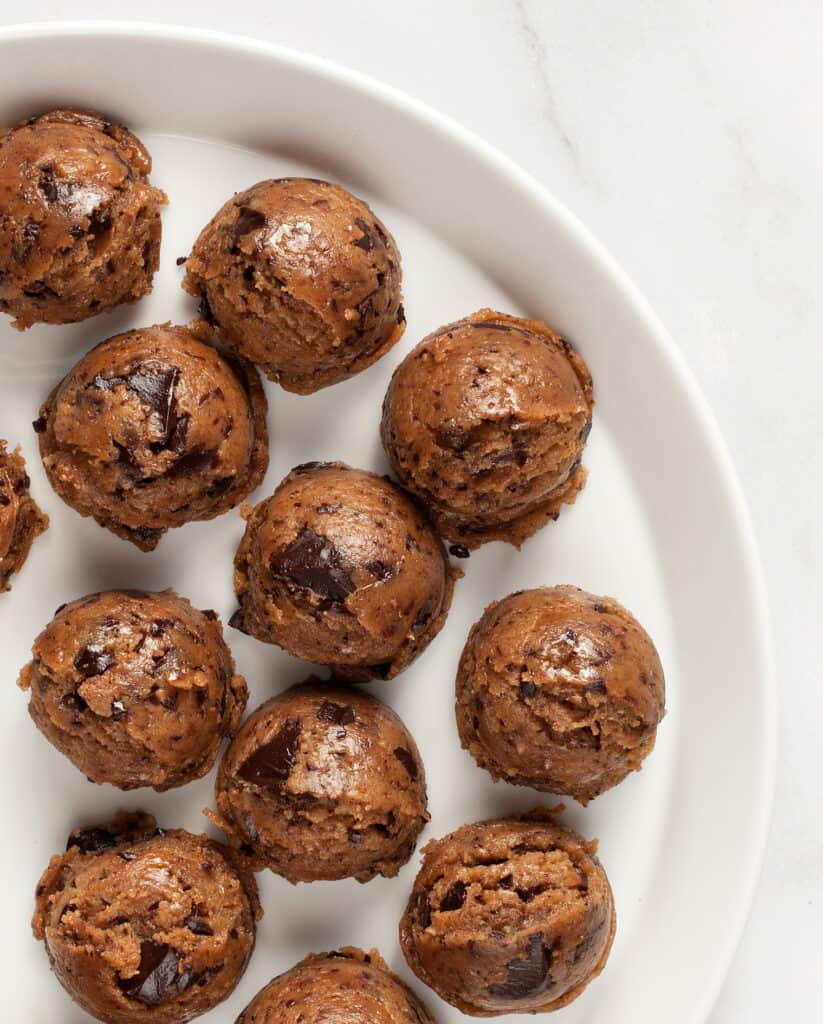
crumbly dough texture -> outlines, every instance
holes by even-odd
[[[592,421],[592,380],[585,363],[568,342],[544,324],[485,309],[437,330],[418,344],[395,370],[384,400],[381,433],[384,449],[400,482],[426,504],[439,531],[451,541],[471,549],[491,540],[504,540],[518,546],[550,519],[556,519],[563,504],[573,502],[587,477],[580,463]]]
[[[421,1002],[401,980],[391,972],[376,949],[366,953],[354,947],[345,947],[335,951],[310,955],[289,970],[276,977],[262,989],[236,1020],[236,1024],[365,1024],[434,1024],[434,1020]]]
[[[558,824],[556,811],[537,811],[525,816],[466,825],[442,839],[432,841],[423,849],[423,861],[400,926],[400,943],[410,967],[423,982],[464,1013],[476,1016],[556,1010],[572,1002],[604,967],[611,947],[616,923],[610,884],[595,853],[597,844]]]
[[[166,324],[133,330],[104,341],[82,358],[48,397],[34,425],[39,434],[41,457],[51,485],[68,505],[143,550],[153,550],[166,530],[196,520],[211,519],[235,506],[260,483],[268,465],[267,404],[260,377],[249,362],[226,356],[207,343],[208,325],[198,322],[187,327]]]
[[[94,783],[109,783],[124,789],[150,786],[159,791],[182,785],[207,774],[217,758],[222,738],[235,731],[248,699],[244,678],[237,674],[216,613],[198,611],[186,600],[169,590],[159,593],[116,591],[94,594],[63,606],[33,644],[32,661],[21,670],[19,685],[30,693],[29,712],[41,733]]]
[[[33,541],[49,527],[48,517],[40,510],[29,492],[30,482],[24,460],[19,450],[9,451],[5,440],[0,439],[0,593],[10,590],[10,578],[22,568],[28,556]]]
[[[421,509],[398,487],[386,479],[341,463],[307,463],[292,470],[270,498],[246,513],[247,526],[235,559],[235,585],[240,607],[230,623],[261,640],[277,644],[299,658],[330,667],[337,676],[357,681],[394,677],[414,660],[441,629],[450,605],[456,570],[451,568],[444,547]]]
[[[518,592],[490,605],[471,631],[462,655],[456,679],[456,716],[461,743],[494,778],[556,794],[572,796],[584,804],[637,770],[654,746],[657,727],[665,712],[665,685],[663,669],[654,644],[637,620],[613,598],[595,596],[570,585]]]
[[[255,943],[255,921],[260,915],[255,882],[234,860],[230,850],[202,836],[182,831],[157,829],[152,817],[140,813],[120,816],[113,824],[80,830],[71,834],[65,853],[53,856],[38,885],[32,927],[36,939],[43,939],[53,972],[75,1002],[97,1019],[112,1024],[182,1024],[214,1007],[231,993],[244,972]]]
[[[307,394],[345,379],[370,366],[396,343],[406,326],[401,299],[401,259],[391,234],[366,204],[340,186],[315,179],[287,178],[262,181],[231,198],[202,231],[186,264],[185,290],[202,299],[222,338],[289,391]]]
[[[153,276],[158,268],[161,236],[160,208],[168,201],[164,193],[150,184],[151,158],[140,140],[126,128],[93,111],[57,109],[18,124],[0,136],[0,309],[15,318],[12,325],[22,330],[36,323],[62,324],[79,321],[141,298],[151,290]]]
[[[294,883],[353,877],[364,883],[376,875],[394,876],[411,855],[421,831],[428,820],[425,772],[415,741],[399,718],[385,703],[351,688],[312,680],[306,684],[291,688],[263,705],[246,720],[221,762],[216,784],[217,815],[211,815],[232,844],[247,856],[256,870],[267,867]]]

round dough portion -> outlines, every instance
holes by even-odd
[[[94,783],[109,783],[125,790],[149,786],[161,792],[206,775],[217,758],[222,738],[235,731],[248,699],[244,678],[237,673],[215,612],[199,612],[185,599],[168,590],[160,593],[117,591],[94,594],[63,606],[34,642],[31,662],[21,670],[19,685],[30,693],[29,714],[41,733]]]
[[[580,461],[592,423],[592,380],[583,360],[564,339],[543,324],[485,309],[435,331],[418,344],[395,370],[384,400],[381,433],[383,445],[398,480],[426,504],[441,535],[470,549],[491,540],[504,540],[518,546],[551,518],[556,519],[562,504],[573,502],[586,480]]]
[[[18,449],[9,452],[6,440],[0,439],[0,593],[10,590],[9,581],[12,575],[20,571],[28,556],[33,541],[48,528],[49,519],[39,508],[29,493],[30,482],[24,460]]]
[[[166,530],[193,521],[213,518],[237,505],[262,479],[268,465],[267,404],[260,378],[249,363],[225,356],[205,341],[208,332],[204,324],[183,327],[166,324],[133,330],[102,342],[81,359],[49,396],[34,425],[39,434],[41,455],[48,479],[59,496],[83,516],[92,516],[101,525],[144,550],[153,550]]]
[[[400,926],[401,947],[412,971],[442,998],[468,1015],[485,1016],[519,1012],[549,1012],[571,1003],[606,964],[615,931],[615,914],[609,881],[595,853],[597,844],[558,824],[555,812],[537,811],[527,816],[466,825],[440,840],[431,841],[423,850],[423,862]]]
[[[428,818],[425,773],[415,741],[398,716],[380,700],[350,688],[314,681],[288,689],[262,706],[246,720],[221,761],[216,784],[217,822],[231,843],[249,857],[256,870],[267,867],[294,883],[353,877],[364,883],[378,874],[391,877],[406,863]]]
[[[450,605],[455,575],[442,544],[420,508],[397,486],[382,477],[338,463],[308,463],[293,469],[270,497],[248,513],[246,529],[235,559],[235,585],[240,607],[230,624],[262,640],[278,645],[297,657],[332,668],[336,676],[358,681],[396,676],[423,651],[441,629]]]
[[[258,993],[237,1020],[237,1024],[336,1024],[433,1024],[434,1020],[423,1005],[412,992],[389,968],[376,950],[366,953],[354,947],[346,947],[336,951],[310,955],[289,970],[276,977]]]
[[[63,324],[82,320],[112,309],[123,302],[134,302],[151,291],[153,274],[158,270],[161,233],[160,209],[167,201],[165,194],[150,185],[151,158],[140,140],[126,128],[93,111],[58,109],[24,121],[0,136],[0,309],[15,318],[12,325],[22,330],[36,323]]]
[[[392,347],[402,335],[406,323],[401,302],[401,260],[392,236],[367,204],[338,185],[314,179],[286,178],[262,181],[231,198],[202,231],[187,262],[183,289],[203,299],[203,308],[213,320],[222,340],[259,366],[267,376],[289,391],[307,394],[346,379],[368,367]]]
[[[471,631],[461,658],[456,680],[456,714],[461,743],[493,778],[558,794],[573,796],[583,804],[622,781],[631,771],[638,770],[654,746],[657,727],[665,712],[665,685],[663,669],[653,641],[635,618],[613,598],[595,596],[570,585],[517,592],[489,606]]]
[[[244,972],[255,944],[255,923],[260,914],[255,880],[236,865],[229,850],[199,834],[155,828],[154,818],[140,813],[120,816],[113,824],[73,832],[65,853],[53,856],[37,887],[33,930],[35,938],[44,942],[53,972],[75,1002],[94,1017],[112,1024],[182,1024],[216,1006],[232,992]]]

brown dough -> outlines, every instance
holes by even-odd
[[[112,784],[125,790],[149,785],[159,791],[179,786],[205,775],[216,761],[222,738],[235,730],[248,700],[245,680],[234,673],[234,663],[215,612],[199,612],[186,600],[169,590],[159,593],[115,591],[91,595],[63,606],[33,644],[33,660],[21,671],[19,685],[30,692],[29,713],[42,734],[93,782]]]
[[[6,440],[0,439],[0,593],[10,590],[9,577],[20,571],[28,556],[33,540],[48,529],[49,519],[38,507],[29,492],[30,482],[23,457],[18,448],[9,453]]]
[[[442,545],[424,514],[400,488],[377,475],[338,463],[307,463],[292,470],[272,496],[247,514],[247,527],[235,559],[235,587],[241,607],[230,623],[263,641],[277,644],[295,656],[332,668],[336,675],[365,682],[371,677],[392,678],[410,664],[441,629],[449,608],[455,575]]]
[[[364,883],[378,874],[391,877],[406,863],[428,818],[425,773],[417,746],[399,717],[380,700],[353,689],[311,680],[305,685],[292,687],[263,705],[246,720],[221,762],[216,784],[217,816],[213,816],[232,844],[251,857],[255,869],[267,867],[293,882],[354,877]]]
[[[40,450],[47,476],[58,495],[71,507],[144,550],[152,550],[168,528],[215,517],[237,505],[262,479],[268,464],[267,403],[259,375],[248,362],[226,358],[204,340],[208,332],[203,323],[188,328],[166,324],[129,331],[101,343],[80,360],[47,399],[34,426],[40,435]]]
[[[245,970],[255,944],[255,922],[260,915],[255,879],[236,863],[229,849],[201,835],[156,828],[153,817],[139,813],[119,815],[112,825],[78,830],[70,835],[65,853],[53,856],[38,885],[32,926],[35,938],[44,942],[53,972],[74,1001],[98,1020],[114,1024],[181,1024],[213,1008],[232,992]]]
[[[308,394],[343,380],[370,366],[396,343],[406,326],[401,301],[400,257],[392,236],[367,205],[340,186],[313,179],[287,178],[263,181],[232,197],[202,231],[186,264],[185,291],[201,297],[224,342],[231,345],[289,391]]]
[[[518,546],[551,518],[556,519],[562,504],[573,502],[586,480],[580,462],[592,420],[592,381],[585,363],[568,343],[544,324],[485,309],[433,332],[408,354],[395,371],[384,400],[381,433],[384,448],[400,482],[426,504],[439,531],[450,540],[472,549],[490,540],[504,540]]]
[[[461,743],[494,778],[558,794],[571,795],[584,804],[637,770],[654,746],[657,726],[665,712],[665,684],[662,666],[652,640],[632,615],[612,598],[595,596],[568,585],[517,592],[489,606],[471,631],[461,658],[456,685],[456,714]]]
[[[556,823],[557,812],[537,811],[525,816],[466,825],[440,840],[433,840],[423,849],[423,862],[400,926],[401,945],[410,967],[422,981],[463,1012],[478,1017],[517,1012],[546,1012],[563,1007],[575,999],[606,964],[615,931],[613,900],[607,877],[595,854],[597,844]]]
[[[275,978],[261,990],[238,1018],[235,1024],[367,1024],[434,1024],[434,1020],[423,1005],[406,985],[392,973],[376,950],[366,953],[351,946],[336,951],[310,955],[289,970]]]
[[[139,139],[123,126],[90,111],[58,109],[23,122],[0,136],[0,309],[14,317],[13,326],[21,330],[35,323],[63,324],[83,320],[127,302],[134,302],[151,291],[152,279],[158,267],[161,235],[160,207],[168,201],[164,193],[150,185],[151,158]]]

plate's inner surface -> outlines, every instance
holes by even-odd
[[[146,808],[165,826],[212,832],[200,810],[212,802],[213,771],[206,779],[160,796],[148,790],[129,794],[91,784],[40,736],[26,714],[27,697],[14,687],[17,670],[28,660],[31,642],[61,603],[92,591],[116,587],[175,588],[200,608],[215,607],[225,623],[233,610],[232,559],[243,525],[237,510],[214,521],[170,531],[152,554],[141,553],[64,506],[51,492],[41,468],[31,422],[48,391],[80,356],[98,341],[127,328],[165,321],[185,322],[193,317],[196,303],[182,292],[176,258],[187,254],[200,228],[229,195],[262,178],[298,174],[333,178],[329,169],[218,144],[140,131],[154,158],[153,179],[171,198],[164,215],[161,265],[151,297],[107,316],[67,327],[37,327],[21,335],[0,323],[0,435],[23,447],[36,499],[52,518],[50,531],[35,543],[28,563],[9,594],[0,596],[0,653],[3,669],[0,809],[7,844],[4,872],[3,968],[8,978],[13,1019],[86,1021],[50,975],[44,950],[29,935],[34,886],[50,855],[62,849],[71,828],[104,820],[120,808]],[[600,855],[614,888],[618,919],[617,937],[607,970],[562,1017],[569,1022],[592,1021],[608,1006],[655,882],[673,774],[678,697],[678,666],[670,625],[671,605],[647,509],[603,413],[597,408],[585,459],[590,479],[578,501],[518,552],[493,543],[459,564],[464,570],[445,629],[420,659],[396,680],[369,688],[400,712],[420,746],[427,772],[431,818],[420,845],[468,821],[558,802],[527,789],[492,783],[459,746],[453,715],[453,684],[457,660],[469,628],[490,601],[524,587],[567,582],[614,596],[635,613],[657,643],[666,669],[669,715],[660,728],[657,748],[642,771],[584,810],[568,800],[567,823],[600,840]],[[253,501],[266,496],[293,465],[310,460],[345,460],[353,465],[386,472],[378,437],[380,405],[392,369],[425,332],[484,306],[526,313],[473,263],[377,197],[364,194],[357,181],[342,182],[367,198],[395,235],[403,260],[408,328],[400,344],[375,366],[355,379],[310,397],[292,396],[268,383],[271,466]],[[465,1019],[424,990],[407,969],[397,944],[397,927],[418,863],[418,852],[397,878],[361,884],[351,881],[292,886],[268,872],[259,876],[264,911],[250,968],[232,998],[207,1018],[230,1022],[264,983],[306,954],[347,944],[374,948],[422,994],[441,1021]],[[251,692],[249,710],[312,670],[278,650],[226,628],[226,636]],[[594,365],[596,398],[615,384],[598,378]],[[572,338],[587,357],[587,338]]]

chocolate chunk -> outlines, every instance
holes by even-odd
[[[533,935],[530,937],[526,960],[514,959],[507,964],[507,977],[505,982],[490,985],[489,991],[492,996],[504,1000],[523,1000],[540,994],[550,988],[553,983],[550,976],[551,958],[551,950],[545,946],[541,935]]]
[[[244,616],[242,608],[238,608],[230,617],[228,623],[230,627],[242,632],[246,632],[244,624]]]
[[[404,307],[402,303],[397,306],[396,321],[398,324],[402,324],[406,322]]]
[[[403,747],[398,747],[393,750],[394,755],[403,766],[412,780],[417,781],[419,773],[418,766],[413,756],[410,751]]]
[[[111,704],[111,710],[112,718],[116,720],[122,719],[126,714],[126,707],[123,701],[119,700],[113,700]]]
[[[178,458],[164,475],[167,479],[177,477],[187,473],[198,473],[212,466],[217,456],[217,451],[196,446]]]
[[[465,545],[459,544],[452,544],[449,548],[450,554],[456,558],[465,559],[470,557],[470,550]]]
[[[177,266],[183,266],[187,261],[188,257],[186,256],[177,257],[175,262]]]
[[[415,898],[414,904],[415,916],[420,927],[426,929],[431,923],[431,909],[427,894],[424,892],[419,892]]]
[[[216,320],[208,300],[204,294],[201,294],[200,300],[198,306],[198,313],[200,317],[211,325],[216,325]]]
[[[167,944],[143,941],[140,948],[141,952],[140,963],[136,974],[126,979],[118,978],[117,983],[122,992],[127,996],[148,1005],[158,1005],[171,999],[185,990],[191,982],[191,974],[178,974],[178,961],[176,953]]]
[[[273,739],[261,747],[245,761],[238,771],[239,776],[246,781],[265,788],[279,789],[287,781],[297,755],[301,730],[300,720],[294,721],[290,720],[286,722]]]
[[[218,618],[218,614],[215,610],[211,609],[204,609],[201,613],[205,618],[211,621],[216,621]]]
[[[518,692],[518,699],[523,700],[534,697],[537,692],[537,687],[535,683],[529,680],[520,681]]]
[[[191,417],[187,413],[181,416],[175,418],[175,424],[168,429],[165,439],[165,446],[177,454],[182,454],[185,450],[185,444]]]
[[[535,896],[545,891],[545,886],[539,885],[531,887],[517,887],[515,890],[518,896],[523,902],[528,903],[532,901]]]
[[[466,886],[463,882],[459,880],[451,884],[440,904],[440,911],[454,911],[460,909],[464,904],[466,897]]]
[[[271,556],[269,566],[272,575],[289,581],[301,588],[308,589],[331,602],[341,604],[356,588],[337,548],[326,538],[319,535],[309,526],[304,526],[296,538],[285,547]]]
[[[342,705],[329,701],[324,701],[319,709],[317,713],[317,718],[322,721],[332,722],[338,725],[347,725],[355,720],[355,715],[354,711],[350,706]]]
[[[258,230],[265,226],[266,222],[266,216],[261,212],[247,206],[241,207],[238,217],[234,224],[233,230],[235,237],[240,237]]]
[[[606,695],[607,691],[606,682],[602,679],[598,679],[584,686],[584,693],[590,693],[596,695]]]
[[[69,836],[66,845],[67,850],[76,846],[82,853],[95,853],[116,846],[118,842],[117,837],[108,829],[97,827],[73,831]]]
[[[98,644],[91,643],[83,646],[74,659],[74,666],[84,677],[89,678],[102,674],[115,663],[115,656]]]
[[[348,829],[348,835],[349,841],[355,846],[359,845],[362,841],[362,835],[360,831],[353,829]]]
[[[369,230],[368,226],[362,218],[355,218],[355,223],[362,233],[361,237],[352,243],[369,253],[374,247],[374,240]]]
[[[88,703],[78,694],[74,692],[64,695],[60,702],[62,706],[74,712],[80,712],[86,709]]]
[[[365,568],[370,574],[379,580],[384,581],[390,579],[395,575],[395,571],[393,567],[385,564],[383,561],[377,560],[366,563]]]
[[[194,934],[204,936],[213,936],[213,930],[205,919],[198,917],[190,917],[186,923],[186,927]]]
[[[32,424],[33,428],[36,433],[41,434],[45,432],[47,428],[47,419],[44,415],[40,415]]]

